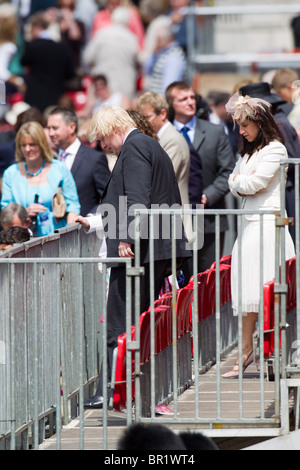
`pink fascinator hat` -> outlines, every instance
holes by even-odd
[[[255,120],[255,116],[259,110],[265,111],[266,109],[271,107],[271,104],[264,100],[260,98],[253,98],[247,95],[243,96],[236,92],[229,100],[225,106],[228,113],[231,114],[233,121],[243,121],[247,118],[251,118]]]

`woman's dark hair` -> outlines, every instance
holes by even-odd
[[[152,125],[144,115],[140,112],[134,109],[130,109],[128,110],[127,111],[128,115],[133,119],[138,129],[145,134],[153,138],[158,141],[160,141],[159,140],[154,130]]]
[[[246,154],[250,156],[257,150],[262,148],[267,145],[271,142],[276,140],[284,144],[284,138],[271,112],[267,106],[263,106],[263,110],[258,106],[254,117],[245,118],[251,121],[256,122],[260,126],[260,130],[254,142],[249,142],[243,136],[239,147],[239,152],[242,157]]]

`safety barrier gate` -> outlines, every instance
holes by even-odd
[[[62,229],[57,233],[44,238],[33,239],[0,254],[1,304],[0,329],[0,449],[26,449],[30,447],[37,448],[47,435],[51,435],[55,430],[59,438],[62,424],[67,424],[78,412],[78,395],[83,403],[83,386],[87,393],[99,374],[99,364],[102,348],[102,330],[100,333],[100,314],[105,296],[106,282],[98,268],[99,239],[95,234],[87,235],[75,224]],[[83,406],[80,411],[82,417]]]
[[[261,303],[258,327],[254,343],[260,369],[258,373],[258,395],[260,399],[256,417],[249,419],[243,415],[243,375],[238,376],[239,413],[236,418],[222,418],[221,393],[225,385],[221,377],[222,359],[228,351],[238,344],[239,355],[241,360],[241,340],[242,334],[241,315],[238,320],[232,317],[230,285],[230,256],[219,257],[219,235],[216,229],[216,263],[204,273],[196,273],[186,287],[164,295],[150,306],[149,310],[143,313],[134,326],[120,337],[116,365],[116,378],[114,404],[117,410],[128,406],[128,400],[135,404],[135,420],[147,422],[156,420],[176,426],[203,427],[212,436],[228,435],[228,427],[237,428],[244,427],[243,431],[247,435],[276,435],[282,432],[280,424],[280,379],[286,375],[286,351],[290,351],[297,336],[296,302],[296,258],[281,266],[279,262],[281,245],[284,244],[284,232],[280,232],[287,221],[276,214],[277,254],[276,278],[269,284],[261,285]],[[216,414],[203,418],[198,404],[199,388],[203,375],[211,366],[216,366]],[[192,384],[195,388],[193,417],[188,418],[177,413],[178,396]],[[271,417],[266,415],[264,407],[265,384],[266,376],[273,384],[274,412]],[[155,416],[155,405],[172,402],[173,417]],[[282,338],[287,335],[282,320],[285,316],[282,311],[288,301],[288,312],[290,325],[288,339],[283,353]],[[224,212],[237,216],[238,221],[247,211],[231,209]],[[223,212],[205,210],[205,214],[214,213],[217,227],[220,216]],[[151,217],[157,215],[160,211],[151,210]],[[286,270],[286,280],[280,275]],[[140,214],[150,213],[144,209]]]
[[[242,317],[233,318],[231,311],[230,282],[230,256],[221,257],[219,239],[220,216],[225,214],[237,217],[237,230],[239,234],[241,217],[246,214],[244,210],[210,211],[206,209],[204,214],[214,214],[216,221],[216,262],[205,273],[197,273],[195,251],[194,256],[194,275],[186,287],[172,290],[155,302],[152,293],[150,307],[131,325],[131,304],[127,301],[127,332],[120,336],[115,356],[115,372],[113,383],[106,384],[106,264],[113,260],[101,259],[102,273],[98,266],[99,240],[71,227],[45,239],[28,242],[13,251],[11,258],[0,258],[1,285],[3,286],[0,349],[1,398],[0,403],[1,448],[28,448],[29,444],[36,449],[45,438],[46,419],[54,421],[53,430],[56,434],[57,448],[61,449],[61,426],[77,415],[80,421],[80,448],[84,448],[84,397],[91,395],[103,361],[104,384],[114,388],[113,407],[117,410],[126,409],[127,424],[137,421],[156,421],[155,405],[172,403],[174,415],[170,417],[159,417],[160,422],[177,427],[200,428],[212,436],[229,435],[238,428],[249,436],[274,436],[288,431],[287,423],[289,410],[279,395],[295,385],[287,380],[294,380],[300,364],[293,364],[294,353],[288,356],[298,338],[299,322],[297,294],[299,288],[298,257],[280,265],[278,261],[284,240],[282,236],[285,220],[278,214],[276,225],[276,274],[274,282],[261,286],[261,307],[255,344],[258,348],[260,370],[256,378],[260,400],[257,416],[250,418],[244,416],[243,393],[245,382],[241,373],[237,380],[238,410],[233,410],[232,416],[222,416],[222,393],[224,382],[221,377],[222,360],[235,345],[241,358]],[[214,415],[203,417],[199,397],[206,372],[214,367],[216,371],[214,381],[216,404]],[[131,280],[138,284],[140,274],[138,242],[136,248],[136,265],[132,267],[130,260],[124,260],[127,272],[127,299],[131,297]],[[272,373],[271,381],[274,400],[274,411],[271,417],[265,413],[264,400],[266,387],[265,360]],[[194,388],[194,409],[192,417],[186,417],[178,411],[179,398],[190,388]],[[103,449],[107,448],[108,407],[107,388],[104,388],[103,427]],[[176,251],[172,257],[172,272],[176,275]],[[182,210],[170,210],[171,218],[182,214]],[[194,216],[204,213],[200,210],[184,210]],[[150,218],[160,213],[160,209],[151,209]],[[153,252],[150,258],[150,274],[153,268]],[[261,221],[264,214],[272,211],[260,212]]]

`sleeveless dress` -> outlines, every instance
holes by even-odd
[[[288,158],[285,146],[276,140],[260,150],[254,153],[248,161],[248,155],[240,157],[228,181],[231,192],[238,197],[243,197],[242,208],[246,210],[257,211],[257,214],[246,214],[242,216],[241,224],[242,228],[237,237],[241,237],[241,260],[239,257],[238,238],[235,242],[232,253],[231,278],[232,306],[234,315],[238,315],[239,299],[241,299],[241,309],[243,314],[250,312],[259,312],[260,302],[260,290],[261,282],[266,283],[275,278],[275,216],[271,214],[263,216],[262,250],[260,244],[260,220],[259,211],[267,209],[280,210],[280,160]],[[295,256],[294,245],[287,226],[285,226],[285,259],[287,260]],[[263,279],[260,281],[260,265],[263,260]],[[239,289],[239,272],[242,276],[241,283],[242,290]],[[284,172],[287,174],[287,164]],[[239,175],[233,180],[235,174]]]

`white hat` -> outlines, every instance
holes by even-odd
[[[18,116],[23,112],[27,110],[31,107],[30,105],[22,101],[14,104],[10,110],[5,114],[5,119],[9,124],[14,125],[15,125]]]

